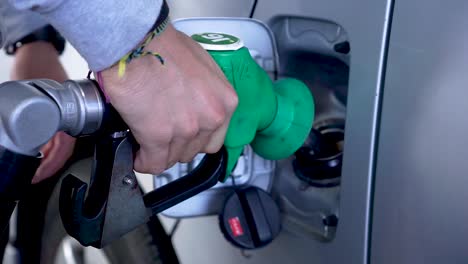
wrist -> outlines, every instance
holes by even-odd
[[[119,61],[110,67],[100,72],[101,77],[106,86],[114,85],[120,83],[124,83],[129,78],[133,80],[138,79],[138,75],[144,74],[146,68],[151,65],[158,66],[163,66],[160,61],[152,56],[144,56],[144,57],[135,59],[126,65],[125,72],[123,76],[119,77]],[[159,53],[162,58],[165,58],[170,52],[170,48],[177,40],[177,32],[173,26],[169,23],[161,34],[149,41],[145,48],[145,50]],[[139,47],[144,41],[143,39],[137,47]]]
[[[149,55],[153,56],[159,60],[161,64],[164,64],[164,60],[160,54],[151,50],[147,50],[147,46],[157,37],[163,33],[170,22],[169,21],[169,9],[167,4],[165,0],[163,0],[160,14],[152,28],[145,38],[143,42],[119,60],[118,65],[118,73],[119,77],[123,77],[127,66],[132,60],[137,59],[144,56]]]
[[[164,0],[161,9],[160,15],[149,32],[149,33],[145,35],[144,39],[139,42],[138,45],[124,56],[116,63],[107,69],[102,71],[104,76],[107,76],[109,72],[114,72],[116,67],[118,70],[118,77],[122,78],[125,73],[127,67],[130,63],[135,64],[134,60],[138,60],[142,57],[149,55],[158,59],[161,64],[164,64],[164,59],[158,51],[165,46],[167,47],[168,43],[175,38],[176,31],[170,23],[169,18],[169,9],[167,4]]]

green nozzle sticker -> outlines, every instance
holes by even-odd
[[[244,46],[242,41],[238,38],[234,36],[228,34],[222,33],[201,33],[199,34],[195,34],[191,36],[193,40],[197,41],[201,46],[207,50],[217,50],[221,51],[232,50],[238,50]]]

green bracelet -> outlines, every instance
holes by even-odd
[[[119,61],[118,76],[122,78],[125,73],[126,69],[126,65],[130,63],[134,59],[147,55],[151,55],[155,57],[160,61],[163,66],[164,64],[164,60],[160,54],[156,52],[144,50],[147,45],[157,36],[163,32],[167,26],[169,22],[169,17],[165,17],[167,18],[161,23],[149,34],[144,42],[138,47],[127,54]]]

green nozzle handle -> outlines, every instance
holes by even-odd
[[[255,153],[266,159],[275,160],[287,158],[295,152],[305,141],[312,127],[315,109],[313,97],[308,87],[302,82],[296,79],[288,78],[273,82],[265,71],[258,65],[240,39],[231,35],[220,33],[203,33],[192,35],[193,39],[201,44],[211,55],[236,91],[238,96],[239,102],[230,122],[224,144],[228,153],[228,160],[226,176],[224,180],[229,176],[242,152],[244,146],[250,144]]]

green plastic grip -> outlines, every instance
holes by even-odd
[[[251,56],[248,49],[244,47],[239,39],[228,34],[212,33],[193,34],[192,38],[200,43],[209,53],[216,62],[237,93],[239,102],[230,122],[224,144],[228,152],[228,160],[226,176],[224,180],[229,176],[242,152],[244,146],[250,144],[254,152],[266,159],[277,160],[286,158],[293,154],[305,141],[312,127],[315,110],[313,97],[308,87],[302,82],[296,79],[288,78],[273,82],[268,75],[256,62]]]

